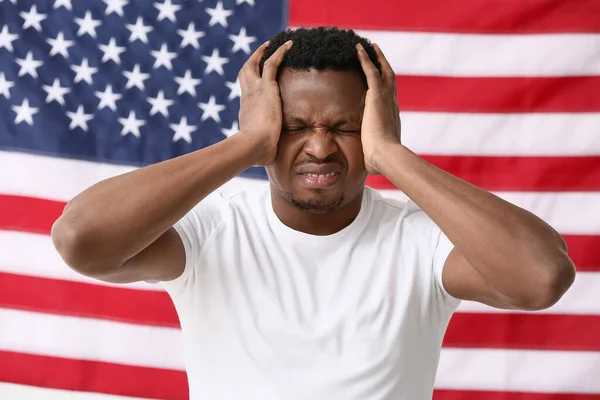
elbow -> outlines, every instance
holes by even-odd
[[[51,237],[54,248],[67,266],[74,271],[82,275],[90,277],[94,277],[102,272],[98,264],[95,260],[93,250],[93,245],[87,237],[82,227],[71,221],[63,215],[55,221],[51,229]]]
[[[574,265],[568,257],[564,257],[567,259],[551,268],[546,268],[540,277],[536,285],[535,290],[532,290],[527,299],[523,303],[520,308],[529,311],[539,311],[547,309],[555,305],[569,289],[574,283],[576,275],[576,270]]]

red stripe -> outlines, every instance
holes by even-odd
[[[295,27],[304,26],[335,25],[339,27],[359,29],[439,32],[483,33],[539,33],[562,32],[600,32],[600,2],[593,0],[579,0],[575,1],[555,0],[520,1],[490,0],[455,0],[448,2],[436,0],[378,0],[367,4],[359,0],[303,0],[290,2],[289,25]]]
[[[53,222],[60,214],[65,205],[64,203],[44,199],[5,195],[0,195],[0,209],[5,211],[0,216],[0,230],[10,230],[34,233],[49,234]],[[563,235],[567,244],[571,258],[577,266],[579,271],[600,271],[600,235]],[[379,176],[370,176],[367,182],[370,186],[379,189],[396,189],[386,179]]]
[[[572,235],[562,235],[566,243],[568,249],[568,253],[575,264],[579,272],[600,272],[600,236]]]
[[[421,155],[426,160],[451,174],[487,190],[494,191],[600,191],[600,156],[570,157],[547,157],[479,156]],[[370,176],[366,184],[378,189],[395,189],[394,185],[382,176]]]
[[[543,393],[521,392],[486,391],[452,390],[443,390],[439,389],[434,391],[433,400],[600,400],[600,394],[561,393]]]
[[[95,361],[79,360],[4,351],[0,351],[0,381],[5,382],[41,387],[76,391],[93,392],[117,395],[155,399],[182,400],[188,399],[187,375],[182,371],[132,366]]]
[[[167,400],[185,400],[189,398],[186,372],[180,371],[131,366],[93,361],[79,360],[0,351],[0,381],[33,386],[76,391],[101,393],[125,396]],[[434,391],[433,400],[600,400],[600,394],[576,394],[530,393],[454,390],[438,389]]]
[[[15,309],[24,309],[30,311],[110,320],[129,323],[178,328],[178,317],[170,299],[166,293],[112,287],[4,273],[0,273],[0,307]],[[459,312],[453,316],[444,340],[444,347],[497,348],[600,351],[600,335],[595,334],[600,330],[600,316],[580,315],[515,314],[503,313],[465,313]]]
[[[448,77],[432,76],[403,76],[397,76],[398,100],[401,111],[471,112],[480,113],[561,112],[600,112],[600,76],[566,77]]]
[[[443,347],[478,348],[497,348],[543,350],[600,351],[600,316],[594,315],[564,315],[501,313],[466,313],[458,312],[453,315],[444,338]]]
[[[39,312],[109,320],[129,323],[179,328],[179,320],[172,302],[167,293],[162,291],[151,291],[99,285],[6,273],[0,273],[0,307]]]
[[[61,214],[66,204],[63,202],[39,198],[20,196],[6,195],[0,194],[0,210],[4,210],[0,213],[0,230],[26,231],[32,233],[49,234],[53,223]]]

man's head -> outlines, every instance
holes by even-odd
[[[286,54],[280,66],[278,76],[283,108],[283,125],[275,162],[267,168],[272,188],[282,198],[297,208],[309,212],[326,212],[338,209],[352,203],[359,204],[366,177],[360,133],[365,93],[367,88],[366,80],[357,55],[356,44],[361,43],[375,65],[379,68],[376,54],[368,41],[350,30],[320,27],[312,29],[286,30],[272,37],[260,63],[261,74],[264,62],[286,41],[293,40],[293,46]]]

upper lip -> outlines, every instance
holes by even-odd
[[[299,174],[309,174],[324,175],[330,173],[341,173],[342,169],[341,165],[333,163],[327,164],[306,164],[299,167],[296,171]]]

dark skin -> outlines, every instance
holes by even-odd
[[[82,274],[109,282],[121,283],[145,280],[171,280],[181,275],[185,264],[185,255],[181,241],[172,226],[195,205],[226,182],[253,165],[266,165],[271,180],[273,209],[282,222],[295,229],[318,235],[331,234],[348,225],[358,215],[366,174],[381,174],[416,203],[442,230],[455,246],[446,261],[442,278],[446,289],[453,297],[480,302],[497,308],[535,310],[547,308],[557,302],[574,281],[575,268],[567,253],[564,241],[552,227],[531,213],[445,172],[424,160],[402,144],[395,74],[379,48],[374,46],[382,70],[377,70],[360,45],[356,50],[367,82],[356,72],[324,71],[277,71],[291,43],[285,43],[266,62],[261,76],[258,65],[267,44],[262,45],[248,60],[239,75],[242,90],[239,133],[214,145],[186,155],[99,182],[72,199],[52,228],[52,239],[59,253],[70,267]]]
[[[360,134],[366,84],[362,75],[354,71],[298,71],[286,69],[281,72],[278,80],[281,92],[283,112],[283,125],[276,158],[273,164],[267,167],[272,191],[272,201],[274,210],[283,223],[297,230],[317,235],[331,234],[340,230],[352,222],[360,210],[364,185],[367,174],[364,168],[362,146]],[[299,167],[332,165],[338,165],[340,170],[339,178],[332,186],[322,189],[307,187],[298,176]],[[328,216],[323,218],[323,212]]]

